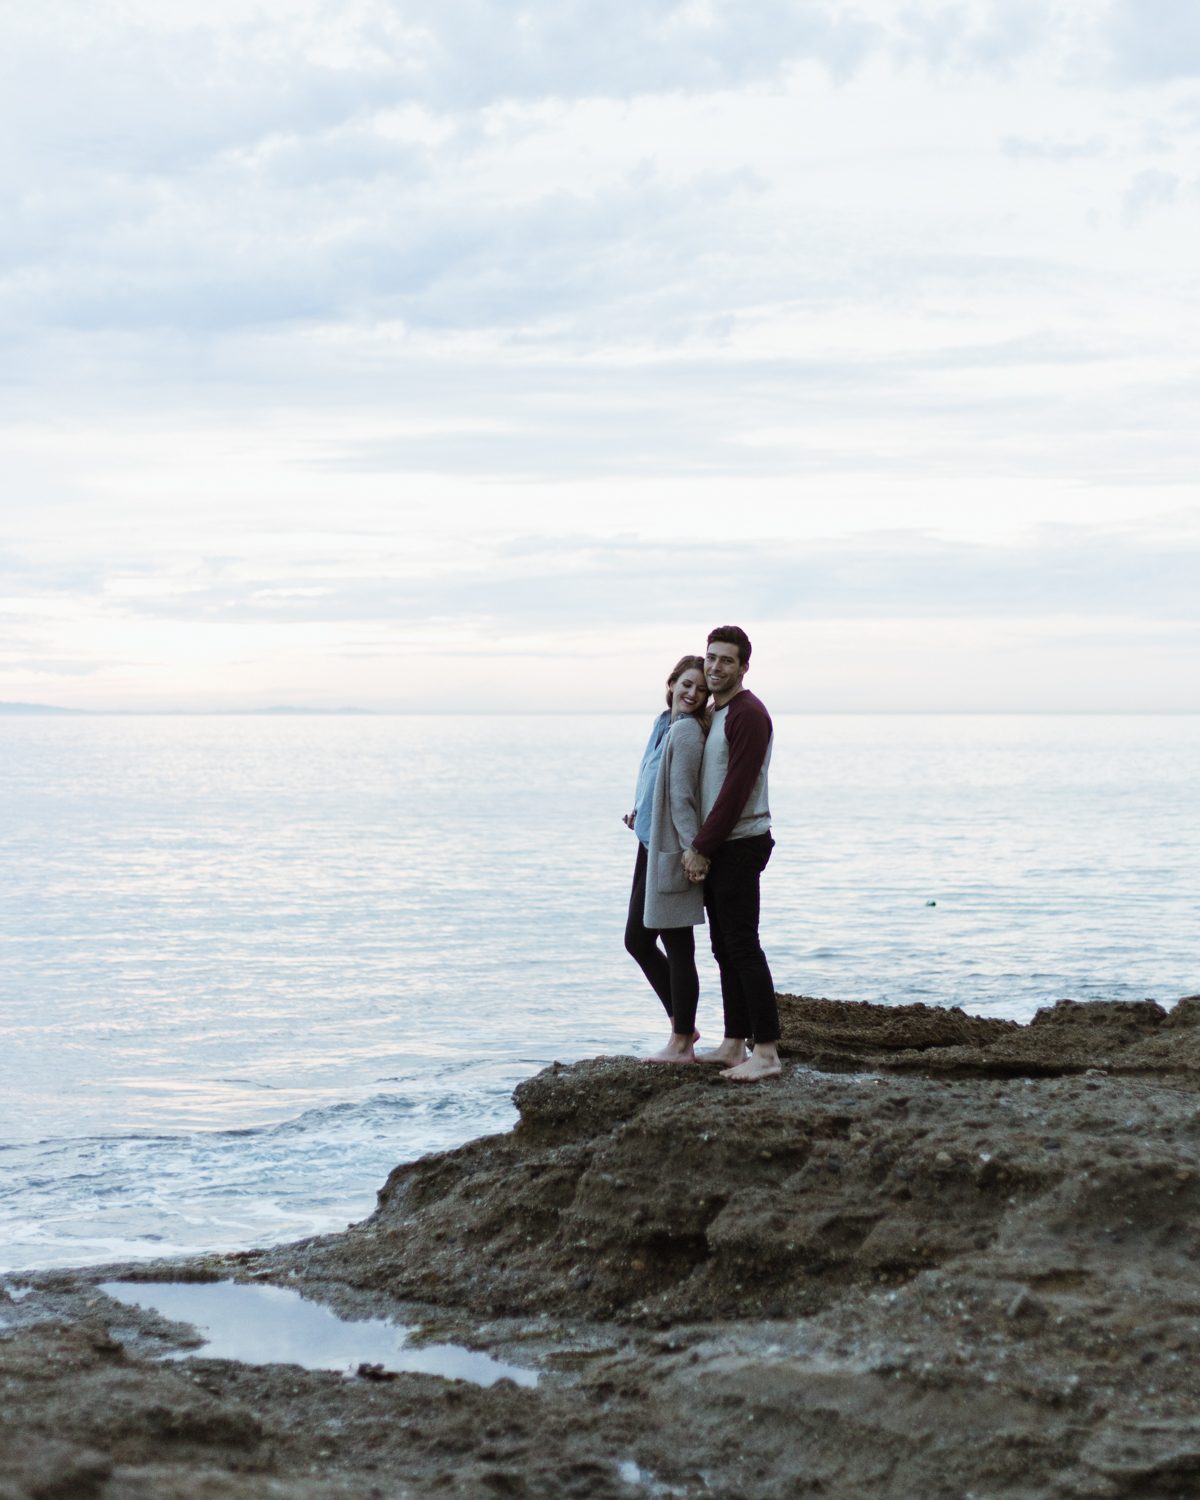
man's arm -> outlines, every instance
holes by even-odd
[[[693,842],[692,848],[706,860],[726,840],[741,816],[763,765],[771,739],[772,726],[769,714],[755,701],[740,709],[735,697],[726,716],[725,729],[729,755],[726,775],[716,801]]]

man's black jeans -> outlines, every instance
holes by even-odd
[[[774,986],[769,967],[759,941],[760,879],[775,843],[768,833],[725,842],[714,852],[705,883],[705,903],[710,925],[712,950],[720,971],[726,1037],[745,1038],[764,1043],[777,1041],[780,1033]]]

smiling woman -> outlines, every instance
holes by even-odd
[[[639,838],[625,930],[625,949],[636,961],[667,1012],[673,1030],[665,1048],[651,1061],[694,1063],[695,1016],[699,993],[693,929],[705,921],[701,885],[690,882],[682,865],[682,852],[690,846],[699,826],[699,778],[707,721],[708,690],[702,657],[687,654],[678,661],[666,680],[666,711],[655,720],[639,769],[633,811],[623,819]]]

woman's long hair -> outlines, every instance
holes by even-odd
[[[704,682],[704,658],[696,655],[684,655],[677,663],[668,676],[666,691],[666,708],[671,709],[673,687],[684,672],[693,669],[699,671]],[[703,732],[706,736],[712,722],[708,704],[710,694],[705,681],[704,690],[705,695],[701,704],[691,716],[700,723]]]

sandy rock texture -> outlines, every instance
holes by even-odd
[[[1200,1494],[1200,996],[1163,1006],[1057,1004],[1025,1026],[920,1006],[890,1008],[783,996],[785,1076],[757,1086],[727,1084],[711,1070],[605,1059],[546,1069],[517,1089],[517,1128],[394,1170],[371,1217],[341,1235],[195,1262],[31,1275],[0,1297],[0,1500],[299,1497],[326,1500],[411,1496],[822,1496],[845,1500],[1157,1497]],[[189,1278],[267,1280],[300,1289],[352,1317],[385,1314],[543,1372],[537,1389],[474,1386],[416,1374],[377,1380],[194,1358],[165,1364],[157,1356],[186,1342],[187,1330],[109,1302],[100,1280]]]

